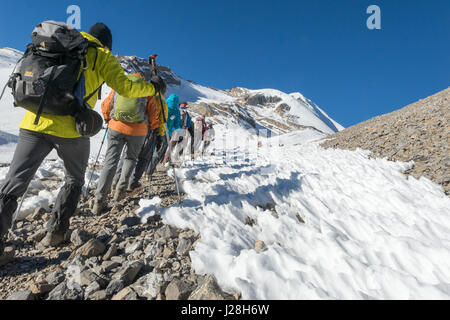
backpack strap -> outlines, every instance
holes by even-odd
[[[100,45],[95,42],[89,41],[88,42],[88,48],[94,48],[96,49],[96,53],[92,70],[94,71],[95,69],[98,57],[98,52],[97,48],[101,47]],[[102,87],[105,82],[102,82],[102,83],[98,88],[85,98],[83,100],[84,104],[85,103],[89,100],[97,93],[98,93],[98,100],[101,100],[101,93]]]
[[[44,101],[46,100],[46,96],[47,94],[49,86],[50,88],[50,83],[52,82],[57,68],[55,67],[53,67],[50,75],[49,80],[47,84],[44,92],[40,100],[34,123],[34,125],[38,125],[40,117],[42,113],[44,105]]]
[[[16,72],[17,67],[22,60],[28,55],[29,55],[31,50],[32,50],[32,44],[28,44],[27,47],[27,49],[20,59],[17,62],[8,80],[3,88],[2,92],[0,96],[0,100],[2,99],[6,89],[6,87],[10,87],[13,91],[14,92],[15,87],[15,83],[17,76],[20,76],[20,74]]]
[[[3,88],[2,93],[0,95],[0,100],[1,100],[5,92],[6,87],[7,87],[10,82],[10,79],[5,85]]]
[[[98,57],[98,52],[97,48],[101,47],[100,45],[95,42],[89,41],[88,42],[88,48],[87,46],[88,50],[90,48],[94,48],[96,49],[96,53],[93,66],[92,70],[94,71],[95,69]]]
[[[99,93],[99,89],[100,91],[102,87],[105,82],[103,82],[99,87],[85,98],[83,100],[84,103],[88,103],[86,102],[91,99],[98,91]]]

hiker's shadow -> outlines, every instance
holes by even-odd
[[[192,180],[196,177],[199,172],[206,172],[209,170],[216,169],[219,167],[224,167],[229,168],[235,170],[241,170],[248,167],[254,168],[254,164],[249,161],[247,162],[249,163],[232,164],[228,164],[224,163],[219,165],[215,164],[202,164],[196,165],[195,169],[190,169],[184,174],[187,175],[183,178],[186,180]]]
[[[186,208],[192,208],[201,207],[202,205],[203,204],[199,201],[194,199],[184,199],[182,202],[182,206]],[[172,206],[179,206],[179,204],[175,204]]]
[[[60,252],[56,258],[50,258],[41,256],[23,257],[17,257],[11,262],[7,264],[0,268],[0,279],[6,277],[25,275],[32,274],[39,271],[51,266],[58,266],[68,259],[71,253],[70,251],[63,251],[65,252]]]
[[[267,203],[271,203],[274,201],[272,195],[273,192],[282,194],[288,198],[291,192],[300,190],[303,182],[303,176],[299,173],[292,172],[289,178],[281,178],[277,177],[274,182],[266,185],[256,187],[254,191],[246,193],[231,189],[229,185],[216,185],[212,188],[215,192],[214,194],[206,195],[204,203],[205,206],[214,203],[220,206],[225,204],[232,203],[234,206],[241,207],[243,200],[255,206]],[[235,178],[243,175],[252,174],[252,170],[248,172],[241,172],[235,175],[231,174],[229,178]]]

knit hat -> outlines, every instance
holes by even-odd
[[[96,38],[105,46],[112,50],[112,35],[110,29],[104,24],[100,22],[99,22],[95,24],[89,29],[88,33]]]
[[[181,104],[180,102],[180,108],[182,109],[186,109],[187,107],[187,103],[186,102],[182,102]]]

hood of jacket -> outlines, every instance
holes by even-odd
[[[179,104],[179,96],[176,94],[172,94],[167,98],[166,102],[169,109],[173,109],[178,108]]]

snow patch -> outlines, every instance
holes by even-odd
[[[140,216],[141,218],[141,222],[145,224],[148,220],[150,218],[160,214],[160,207],[162,200],[162,199],[158,197],[155,197],[151,199],[140,199],[139,204],[140,208],[136,211],[136,215]]]

